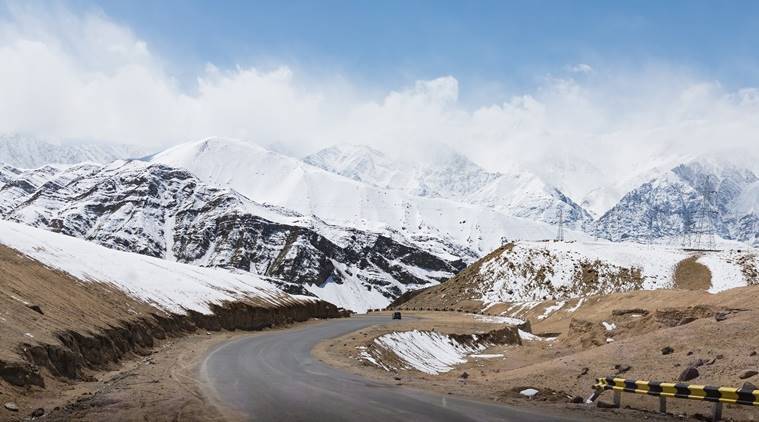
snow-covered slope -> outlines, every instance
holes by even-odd
[[[594,242],[552,242],[517,242],[503,246],[470,266],[447,282],[429,289],[414,297],[404,306],[455,308],[462,302],[475,301],[485,307],[498,303],[521,303],[525,306],[547,300],[560,301],[556,306],[563,306],[563,301],[590,295],[630,291],[682,287],[679,283],[687,283],[695,270],[689,268],[687,281],[676,277],[676,268],[686,260],[694,260],[708,269],[703,276],[710,280],[708,290],[713,293],[731,288],[759,283],[759,251],[753,249],[729,250],[701,255],[686,252],[679,248],[660,245],[643,245],[635,243],[602,241]]]
[[[361,230],[398,232],[418,243],[430,241],[452,245],[461,250],[471,250],[478,256],[500,245],[504,239],[546,239],[556,236],[556,228],[547,224],[509,215],[488,207],[459,202],[447,199],[415,196],[401,190],[382,188],[326,171],[294,158],[270,151],[246,142],[213,138],[198,142],[179,145],[153,157],[152,161],[190,170],[201,179],[209,183],[230,187],[258,202],[271,204],[291,209],[303,214],[316,216],[330,223],[355,227]],[[571,238],[587,238],[582,234],[570,231],[567,236]]]
[[[389,301],[409,289],[434,284],[451,276],[473,259],[473,253],[434,239],[411,240],[393,230],[371,231],[329,224],[319,219],[276,207],[258,204],[234,191],[205,184],[185,170],[139,161],[116,161],[106,166],[83,164],[61,168],[49,166],[27,171],[5,168],[6,182],[0,185],[0,217],[82,238],[112,248],[185,263],[238,269],[269,277],[272,282],[291,293],[314,294],[346,308],[360,311],[370,308],[384,307]]]
[[[377,150],[362,146],[345,145],[327,148],[306,157],[304,161],[328,171],[383,188],[403,191],[411,195],[434,198],[443,198],[462,203],[480,205],[500,211],[507,215],[525,218],[556,225],[560,208],[563,212],[563,220],[568,227],[582,228],[592,220],[590,214],[553,186],[549,185],[532,172],[516,167],[505,173],[488,172],[464,156],[442,145],[431,147],[423,161],[401,161],[393,160]]]
[[[266,305],[282,305],[296,301],[309,301],[314,299],[310,297],[289,295],[281,291],[273,284],[254,274],[244,271],[202,267],[174,262],[152,257],[109,249],[94,243],[17,223],[0,220],[0,243],[16,250],[50,267],[66,272],[83,281],[108,283],[131,296],[154,305],[168,312],[183,314],[188,310],[210,314],[209,305],[226,301],[249,300]]]
[[[759,245],[759,229],[756,204],[759,199],[758,178],[751,170],[715,159],[698,159],[675,167],[662,175],[647,182],[629,192],[610,210],[595,223],[595,231],[598,236],[613,240],[644,240],[679,236],[696,226],[698,217],[703,204],[705,191],[712,191],[710,209],[706,223],[711,226],[719,237]]]
[[[0,135],[0,162],[16,167],[30,169],[52,164],[73,164],[85,162],[106,163],[119,159],[135,158],[145,155],[145,151],[141,148],[125,145],[85,143],[56,143],[34,137],[15,134]]]

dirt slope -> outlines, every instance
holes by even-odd
[[[275,304],[255,299],[210,305],[211,314],[206,315],[191,311],[184,315],[168,314],[149,304],[137,300],[108,284],[89,281],[83,282],[65,273],[51,269],[0,244],[0,401],[36,404],[60,396],[61,389],[75,382],[92,382],[103,373],[120,368],[122,361],[150,355],[154,348],[167,340],[198,332],[229,330],[257,330],[315,318],[339,317],[343,313],[333,305],[320,301],[291,301],[285,304]],[[0,420],[17,416],[25,416],[0,407]]]

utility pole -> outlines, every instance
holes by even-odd
[[[708,175],[702,187],[701,194],[702,198],[700,206],[696,213],[695,219],[688,226],[684,234],[684,246],[686,249],[699,250],[715,250],[716,246],[715,235],[715,230],[717,214],[712,201],[716,191],[710,184],[710,178]]]

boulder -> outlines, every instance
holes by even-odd
[[[4,404],[4,408],[8,410],[13,412],[17,412],[19,409],[17,404],[13,402],[7,402]]]
[[[39,305],[35,304],[34,304],[27,305],[28,308],[42,315],[44,315],[44,313]]]
[[[665,346],[665,347],[661,349],[662,356],[663,355],[668,355],[673,353],[674,351],[674,349],[673,348],[669,346]]]
[[[758,374],[759,374],[759,372],[755,370],[744,370],[739,374],[739,378],[742,379],[746,379],[754,376]]]
[[[678,378],[678,381],[686,382],[694,379],[699,377],[699,371],[694,367],[687,367],[681,374]]]

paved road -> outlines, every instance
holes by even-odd
[[[215,391],[222,402],[249,415],[251,420],[266,421],[379,421],[383,422],[404,421],[552,421],[561,419],[504,406],[468,400],[451,396],[417,391],[403,387],[375,382],[322,364],[311,356],[311,350],[321,340],[338,336],[373,324],[389,322],[389,317],[372,316],[328,321],[296,329],[240,338],[223,344],[208,354],[202,366],[201,375]]]

